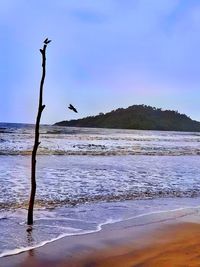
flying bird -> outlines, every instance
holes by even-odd
[[[78,113],[78,112],[74,106],[70,104],[68,108],[71,110],[72,110],[76,113]]]
[[[51,40],[47,40],[49,39],[47,37],[44,41],[45,44],[47,44],[51,42]]]

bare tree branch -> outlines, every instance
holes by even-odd
[[[42,55],[42,75],[40,84],[39,101],[38,112],[36,120],[35,129],[35,139],[33,148],[32,152],[31,165],[31,192],[30,196],[28,212],[27,222],[28,226],[33,224],[33,211],[35,198],[36,188],[36,162],[37,150],[40,143],[39,141],[39,137],[40,133],[39,134],[40,122],[43,109],[44,111],[45,105],[43,105],[43,90],[44,82],[46,74],[46,50],[47,46],[50,42],[47,37],[44,42],[43,49],[39,49]]]

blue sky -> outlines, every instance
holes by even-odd
[[[42,123],[53,123],[57,121],[77,118],[109,111],[119,107],[127,107],[134,104],[145,104],[163,108],[177,110],[190,116],[195,119],[200,121],[200,1],[194,0],[72,0],[17,0],[0,0],[0,9],[0,121],[9,122],[34,122],[37,110],[39,85],[41,74],[41,60],[39,50],[44,39],[48,36],[52,41],[47,50],[47,73],[44,91],[44,102],[46,106],[42,118]],[[66,108],[70,102],[77,107],[79,114],[74,114]]]

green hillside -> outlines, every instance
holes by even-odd
[[[176,111],[158,109],[150,106],[142,105],[134,105],[125,109],[121,108],[117,109],[105,114],[101,113],[96,116],[92,116],[77,120],[63,121],[57,123],[54,125],[60,126],[83,127],[111,128],[126,129],[156,130],[177,131],[200,131],[200,122],[195,121],[190,118],[184,114],[181,114]]]

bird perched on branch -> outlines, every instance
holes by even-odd
[[[68,108],[71,110],[72,110],[76,113],[78,113],[78,112],[74,106],[70,104]]]
[[[51,42],[51,41],[50,39],[49,41],[47,37],[44,41],[44,44],[47,44]]]

